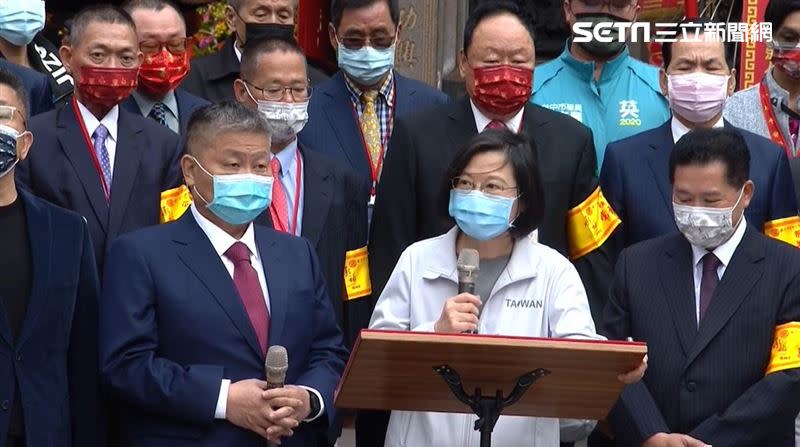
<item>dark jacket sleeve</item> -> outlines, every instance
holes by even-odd
[[[369,192],[366,184],[357,177],[353,171],[348,168],[345,172],[345,189],[347,193],[347,251],[355,250],[365,247],[367,243],[367,205],[369,198]],[[346,346],[352,347],[360,331],[368,326],[371,315],[371,296],[349,300],[344,303],[344,312],[345,324],[343,328]],[[341,290],[342,296],[346,296],[346,290]],[[345,289],[344,282],[340,281]],[[341,272],[342,277],[345,272]]]
[[[666,422],[644,381],[625,386],[619,399],[609,414],[608,419],[612,426],[618,445],[627,446],[640,446],[643,442],[656,433],[670,431]],[[604,310],[601,333],[611,340],[624,340],[631,335],[631,330],[627,286],[626,252],[623,251],[617,264],[613,281],[610,289],[609,298]]]
[[[770,199],[770,204],[767,216],[767,221],[780,219],[797,215],[798,206],[790,166],[785,152],[781,150],[775,166],[775,170],[772,179]]]
[[[180,161],[183,154],[182,139],[177,135],[171,131],[168,133],[164,133],[162,144],[166,153],[163,178],[163,182],[161,186],[161,191],[163,191],[178,187],[183,183],[183,176],[180,164]]]
[[[92,447],[106,445],[105,422],[105,414],[100,389],[100,379],[98,359],[98,314],[99,282],[94,254],[87,225],[80,218],[80,231],[82,231],[82,240],[79,283],[74,310],[68,357],[70,408],[72,435],[72,445]]]
[[[622,250],[624,249],[627,238],[626,231],[627,227],[626,223],[627,213],[625,206],[625,180],[621,161],[618,155],[620,147],[616,144],[609,144],[606,150],[599,179],[600,186],[603,193],[612,208],[622,222],[605,244],[611,259],[611,263],[612,269],[615,264]]]
[[[54,107],[52,91],[48,80],[46,76],[37,77],[37,85],[32,91],[30,101],[31,105],[30,116],[34,116],[48,111],[53,109]]]

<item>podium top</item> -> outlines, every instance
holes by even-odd
[[[588,340],[531,338],[504,336],[363,330],[356,343],[336,393],[336,406],[342,408],[472,413],[471,409],[457,400],[443,380],[433,369],[445,364],[460,374],[466,393],[471,394],[480,386],[483,396],[492,396],[500,389],[506,397],[511,391],[519,376],[539,368],[547,369],[551,373],[538,380],[520,401],[503,411],[509,415],[588,419],[604,419],[625,385],[616,378],[620,374],[635,369],[641,362],[647,351],[645,343]]]

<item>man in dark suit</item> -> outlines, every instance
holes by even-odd
[[[623,340],[629,337],[648,344],[650,364],[642,382],[627,386],[609,416],[618,446],[751,446],[794,447],[794,419],[800,409],[800,360],[797,349],[800,332],[800,255],[795,248],[764,236],[748,225],[745,210],[751,203],[755,186],[748,178],[750,153],[740,133],[730,129],[703,129],[690,132],[676,144],[669,161],[676,222],[680,232],[645,241],[626,249],[620,257],[604,318],[604,332],[611,339]]]
[[[121,236],[110,251],[100,308],[100,356],[103,376],[112,394],[124,402],[123,444],[130,447],[217,446],[262,447],[266,440],[288,446],[311,446],[335,418],[333,396],[347,356],[314,250],[306,240],[252,224],[253,220],[270,205],[272,179],[269,164],[270,131],[259,114],[233,102],[225,102],[200,108],[192,117],[187,134],[187,154],[182,159],[183,175],[195,201],[191,207],[178,221]],[[285,387],[266,390],[264,363],[268,346],[283,345],[289,353]]]
[[[121,105],[123,109],[151,118],[180,135],[184,135],[191,114],[208,102],[185,91],[178,87],[189,71],[190,56],[188,50],[185,20],[175,5],[168,0],[128,0],[123,7],[134,20],[140,48],[146,58],[140,68],[138,88]]]
[[[612,268],[603,244],[619,222],[599,192],[595,175],[595,153],[590,130],[572,118],[527,102],[535,57],[532,26],[525,14],[516,4],[508,2],[490,2],[478,6],[468,20],[465,29],[464,48],[460,55],[461,74],[465,77],[468,96],[454,103],[402,118],[396,122],[378,191],[372,223],[369,249],[373,296],[377,299],[403,250],[416,241],[442,234],[454,224],[439,218],[436,196],[451,157],[476,134],[487,129],[502,127],[528,135],[536,151],[543,178],[546,214],[538,230],[538,239],[572,259],[586,287],[593,316],[598,319],[602,312]],[[379,438],[362,445],[380,445],[383,441]],[[368,430],[377,423],[364,424]]]
[[[243,49],[247,42],[267,38],[275,38],[294,39],[294,24],[299,0],[229,0],[225,11],[227,26],[235,33],[226,40],[223,47],[216,53],[193,60],[190,73],[182,86],[190,92],[211,102],[234,99],[233,84],[239,76],[241,58]],[[308,67],[309,77],[313,86],[329,78],[325,73],[313,67]]]
[[[272,206],[255,222],[305,238],[315,247],[337,319],[344,332],[347,345],[351,347],[360,330],[368,325],[371,314],[369,299],[345,281],[345,260],[356,258],[358,253],[365,250],[367,235],[366,221],[368,190],[348,166],[339,163],[298,143],[296,134],[308,120],[307,110],[309,90],[305,59],[302,51],[294,42],[280,39],[266,39],[247,46],[242,58],[241,77],[234,85],[237,100],[247,107],[258,110],[273,131],[271,144],[274,185]]]
[[[759,230],[800,247],[800,240],[794,230],[800,230],[800,220],[797,216],[797,203],[788,162],[784,151],[767,139],[731,125],[722,118],[725,98],[734,92],[736,71],[728,65],[723,41],[678,38],[677,42],[666,42],[663,48],[664,68],[661,72],[661,85],[663,93],[669,97],[673,118],[659,127],[608,145],[600,177],[601,186],[609,202],[623,222],[612,244],[615,259],[623,248],[638,242],[675,231],[672,203],[672,189],[669,184],[668,162],[675,143],[692,128],[724,127],[738,131],[746,142],[751,158],[749,177],[756,185],[755,197],[746,212],[748,224]],[[702,97],[696,97],[695,89],[703,89],[708,82],[720,86]]]
[[[800,158],[794,158],[789,161],[790,167],[794,181],[794,185],[796,197],[800,197]]]
[[[332,4],[332,21],[329,25],[329,38],[333,47],[337,51],[340,71],[329,80],[316,87],[309,106],[310,122],[300,134],[301,143],[350,165],[372,189],[372,195],[381,170],[386,149],[396,119],[433,106],[448,103],[448,97],[443,93],[418,81],[403,77],[393,69],[395,48],[399,34],[399,8],[396,0],[334,0]],[[362,67],[369,65],[368,71]]]
[[[79,215],[52,205],[17,187],[14,178],[15,163],[26,158],[34,137],[26,127],[28,114],[26,93],[20,80],[8,71],[0,69],[0,225],[0,242],[4,255],[0,257],[0,381],[0,446],[19,447],[46,445],[83,446],[103,446],[104,440],[97,358],[97,302],[99,291],[97,272],[87,226]]]
[[[31,122],[31,128],[37,137],[30,157],[21,164],[16,174],[18,181],[39,197],[79,213],[88,221],[97,263],[102,267],[106,249],[117,235],[159,222],[161,192],[177,186],[180,177],[178,167],[178,136],[153,120],[120,109],[118,104],[126,98],[134,87],[141,57],[132,19],[125,11],[113,6],[93,6],[78,14],[73,21],[69,45],[61,48],[62,59],[74,77],[77,85],[73,101],[65,106],[34,118]]]
[[[14,64],[0,57],[0,68],[10,72],[20,79],[26,91],[28,96],[27,100],[29,104],[30,116],[34,116],[48,111],[53,109],[53,101],[51,88],[46,76],[26,67]]]

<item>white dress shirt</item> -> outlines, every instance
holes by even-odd
[[[100,121],[78,100],[78,107],[89,137],[92,144],[92,136],[101,123],[108,129],[108,136],[105,142],[105,145],[109,156],[109,160],[112,177],[113,175],[116,151],[116,146],[118,139],[118,128],[119,106],[115,105]]]
[[[234,51],[238,61],[241,63],[242,56],[242,52],[239,48],[235,39],[234,41]]]
[[[711,252],[720,260],[720,264],[717,270],[717,274],[720,281],[721,281],[734,253],[744,236],[747,224],[744,215],[742,215],[740,222],[732,237]],[[700,310],[700,293],[703,270],[702,258],[710,251],[702,247],[698,246],[692,244],[695,300],[696,320],[699,326]]]
[[[470,103],[473,113],[478,133],[480,133],[484,131],[486,127],[492,120],[484,115],[477,107],[471,99]],[[519,110],[517,114],[504,122],[507,128],[514,133],[518,133],[519,132],[524,112],[524,107]]]
[[[674,116],[671,119],[671,127],[673,138],[674,143],[677,143],[677,141],[691,130],[682,123]],[[724,121],[722,115],[718,120],[712,127],[715,128],[722,128],[724,125]]]
[[[256,272],[265,300],[268,311],[270,311],[270,302],[262,260],[255,241],[253,223],[249,224],[241,239],[236,239],[218,227],[199,213],[194,202],[190,207],[193,216],[203,232],[205,233],[232,279],[234,272],[234,263],[223,254],[236,242],[243,242],[251,252],[250,261]],[[231,379],[223,379],[221,385],[215,412],[215,419],[226,419],[228,391],[231,383]],[[324,402],[320,393],[312,388],[301,386],[303,388],[315,393],[320,403],[320,411],[315,415],[309,415],[307,422],[312,421],[324,413]]]

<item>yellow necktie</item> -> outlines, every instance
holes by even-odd
[[[380,129],[375,104],[376,99],[378,92],[374,90],[362,93],[363,110],[360,122],[361,127],[364,138],[371,157],[372,169],[377,171],[382,149],[381,144]]]

